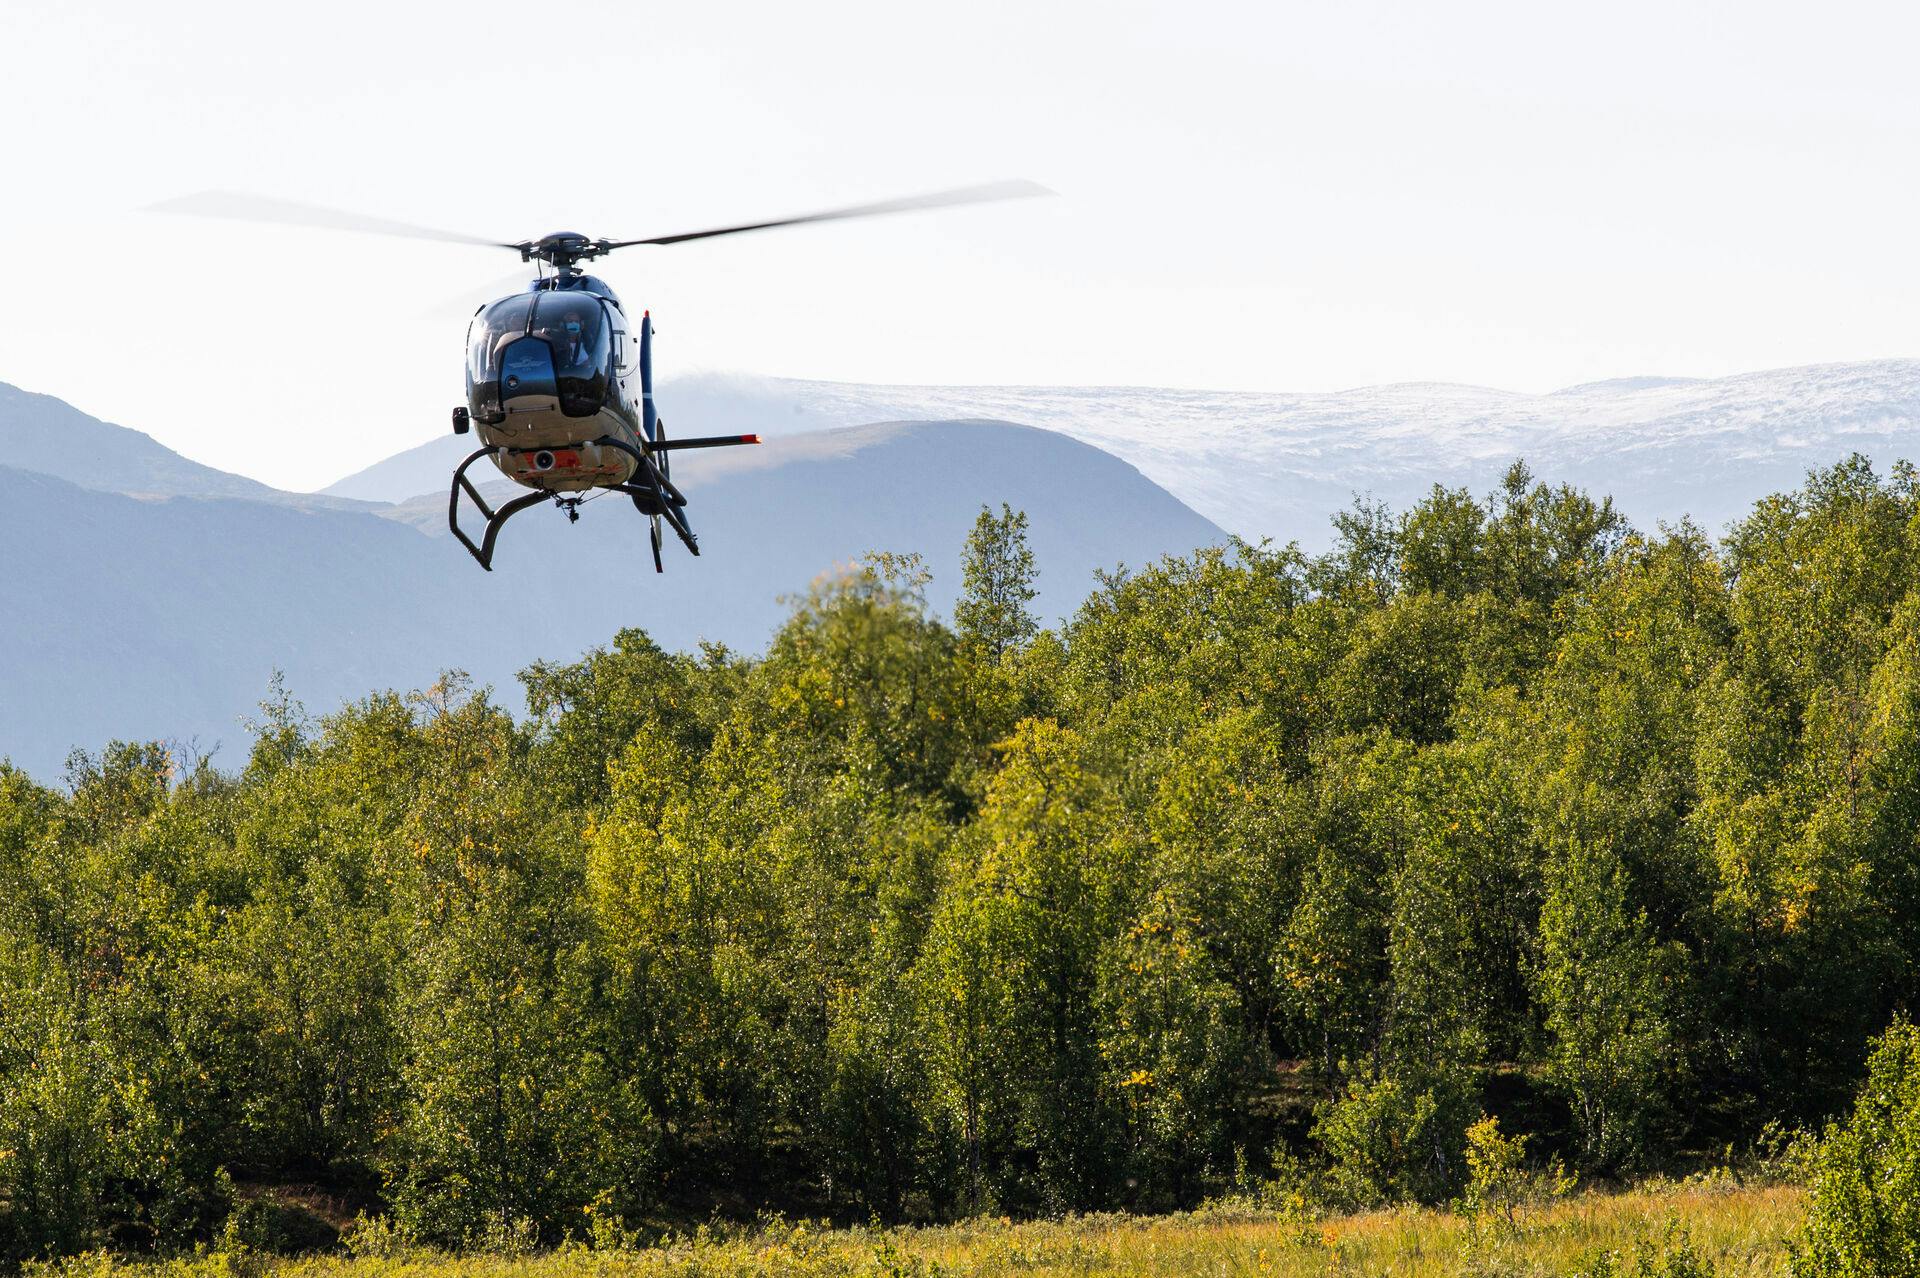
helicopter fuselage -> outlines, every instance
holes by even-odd
[[[614,291],[597,277],[570,272],[539,279],[528,291],[501,298],[478,309],[469,325],[466,379],[468,416],[482,443],[493,447],[492,460],[504,475],[527,488],[557,494],[622,485],[634,480],[637,454],[649,455],[657,431],[651,404],[648,316],[630,319]]]

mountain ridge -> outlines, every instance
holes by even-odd
[[[320,493],[293,493],[186,458],[142,431],[98,419],[54,396],[0,382],[0,452],[14,468],[58,477],[82,489],[144,497],[226,497],[314,509],[364,508],[365,504]]]
[[[885,386],[704,373],[663,384],[659,403],[677,434],[757,431],[771,440],[818,429],[909,419],[993,419],[1019,422],[1068,435],[1126,460],[1201,514],[1243,537],[1297,540],[1310,551],[1330,544],[1331,517],[1363,493],[1404,508],[1437,483],[1486,491],[1514,458],[1524,458],[1540,477],[1606,493],[1643,528],[1687,515],[1716,532],[1760,495],[1799,483],[1808,469],[1860,450],[1882,462],[1920,451],[1920,359],[1804,365],[1714,378],[1627,377],[1530,394],[1454,383],[1412,382],[1334,392],[1268,393],[1117,387]],[[399,500],[448,469],[467,443],[446,435],[374,464],[321,491],[335,496]]]
[[[0,607],[0,642],[11,676],[0,687],[0,756],[50,779],[73,746],[95,748],[114,738],[246,742],[250,718],[275,672],[317,714],[372,692],[425,686],[444,669],[461,668],[516,707],[515,674],[537,659],[570,661],[627,627],[641,627],[666,648],[690,650],[706,639],[757,652],[787,616],[785,601],[821,575],[877,549],[921,553],[934,575],[928,602],[944,613],[958,590],[960,549],[981,506],[1005,501],[1027,512],[1040,578],[1036,611],[1048,621],[1077,609],[1100,570],[1218,543],[1225,535],[1124,462],[1065,436],[1027,426],[978,421],[892,423],[790,438],[728,458],[689,453],[675,473],[689,491],[703,554],[696,560],[669,541],[667,575],[654,575],[643,521],[624,498],[588,502],[576,527],[546,506],[527,510],[503,533],[493,573],[482,572],[446,532],[444,490],[421,498],[419,512],[342,501],[338,508],[208,492],[136,495],[80,486],[60,475],[0,463],[0,542],[10,549],[9,607]],[[219,490],[220,478],[185,470],[177,486]],[[122,471],[147,485],[167,458]],[[88,428],[89,443],[117,437]]]

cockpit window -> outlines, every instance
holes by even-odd
[[[611,329],[607,304],[592,294],[575,290],[552,290],[500,299],[475,317],[470,326],[468,380],[470,410],[477,419],[489,422],[504,420],[506,400],[533,394],[557,396],[562,412],[571,417],[588,417],[598,412],[606,401],[612,376]],[[550,355],[552,374],[530,379],[523,368],[517,377],[503,377],[503,364],[517,358],[528,367],[544,368]],[[541,357],[528,364],[537,350]]]
[[[474,384],[496,379],[500,353],[508,343],[526,332],[532,300],[531,296],[521,295],[497,300],[470,324],[469,376]]]
[[[532,334],[545,338],[552,350],[556,373],[561,377],[588,377],[605,369],[608,355],[607,329],[599,299],[582,293],[550,292],[539,297]]]
[[[562,408],[568,416],[588,415],[598,411],[605,399],[611,370],[610,328],[601,299],[582,291],[559,290],[542,293],[536,301],[532,333],[545,339],[551,351]]]

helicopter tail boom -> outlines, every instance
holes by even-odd
[[[758,434],[699,437],[655,441],[651,447],[656,451],[683,450],[758,444],[762,441]]]

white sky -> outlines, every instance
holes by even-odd
[[[1158,385],[1295,391],[1431,378],[1533,390],[1639,373],[1708,375],[1805,362],[1915,354],[1920,303],[1920,8],[1894,4],[1186,3],[573,3],[53,4],[0,0],[0,241],[7,245],[0,378],[144,430],[193,458],[290,488],[315,487],[440,432],[461,393],[462,297],[515,266],[503,251],[140,214],[141,205],[215,186],[513,239],[560,229],[629,238],[1007,177],[1043,181],[1062,198],[784,231],[618,255],[602,271],[629,302],[655,311],[662,374],[702,367],[851,381]]]

